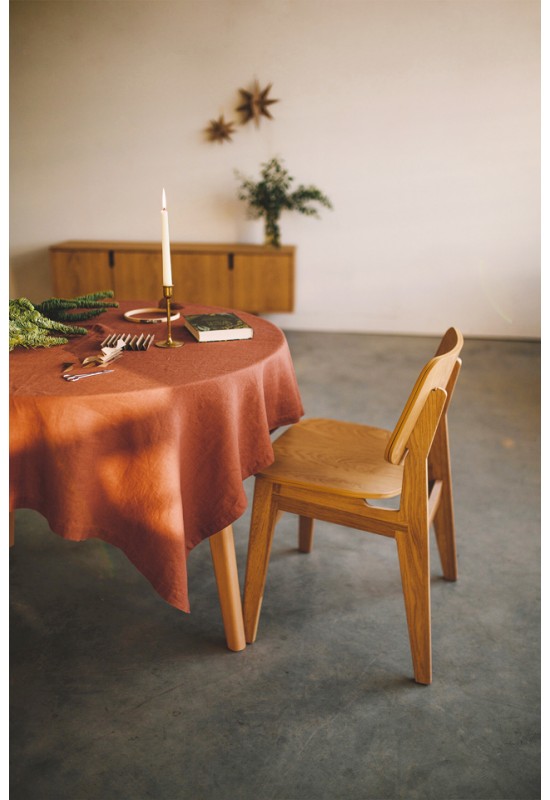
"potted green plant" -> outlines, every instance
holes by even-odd
[[[239,171],[235,171],[236,176],[241,182],[237,197],[247,203],[249,216],[253,218],[264,218],[265,228],[265,244],[276,247],[280,247],[280,231],[279,220],[283,210],[296,211],[308,216],[319,217],[318,209],[310,203],[317,203],[332,210],[332,204],[326,195],[313,185],[299,185],[296,189],[290,190],[295,179],[291,176],[280,158],[275,157],[261,165],[260,180],[256,181],[243,175]]]

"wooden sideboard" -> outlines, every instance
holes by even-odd
[[[230,307],[256,313],[289,312],[294,310],[294,286],[295,246],[283,246],[279,248],[241,244],[201,244],[171,243],[171,257],[174,286],[174,301]],[[68,241],[50,246],[50,258],[54,296],[68,298],[92,292],[112,290],[117,300],[136,300],[156,302],[162,297],[162,255],[160,242]]]

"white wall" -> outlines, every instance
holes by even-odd
[[[470,335],[533,337],[540,335],[539,3],[531,0],[389,0],[62,0],[17,0],[9,5],[11,30],[10,294],[38,301],[51,294],[47,246],[69,238],[159,240],[161,188],[167,191],[172,241],[244,241],[244,208],[236,199],[235,168],[253,175],[271,155],[280,155],[299,182],[315,183],[333,200],[335,211],[322,210],[322,221],[289,214],[282,219],[283,242],[298,245],[297,312],[272,318],[286,329],[321,329],[438,334],[451,323]],[[232,143],[207,143],[203,130],[219,113],[234,119],[239,87],[248,88],[255,77],[264,85],[272,81],[273,121],[238,127]]]

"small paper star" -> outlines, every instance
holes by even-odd
[[[234,123],[230,121],[226,123],[222,114],[218,120],[211,120],[209,125],[206,131],[210,141],[218,141],[221,143],[226,140],[228,141],[232,141],[231,137],[234,133]]]
[[[262,115],[270,119],[274,119],[268,109],[269,105],[279,102],[279,100],[267,98],[272,86],[270,83],[264,90],[261,91],[257,80],[251,92],[243,89],[238,89],[244,100],[244,102],[236,109],[244,115],[243,123],[247,123],[250,119],[254,119],[256,126],[258,126]]]

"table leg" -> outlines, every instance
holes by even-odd
[[[219,595],[222,615],[228,649],[234,651],[240,651],[246,648],[240,590],[237,568],[233,532],[232,527],[229,526],[209,537],[212,559]]]

